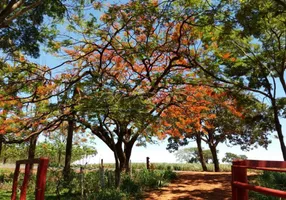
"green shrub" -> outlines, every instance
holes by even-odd
[[[249,181],[254,185],[270,188],[274,189],[283,190],[285,191],[286,189],[286,173],[264,171],[262,175],[258,176],[256,176],[253,180]],[[250,199],[255,200],[281,200],[278,197],[266,196],[262,194],[251,191],[250,192]]]
[[[129,176],[126,176],[122,178],[122,181],[120,186],[120,190],[124,192],[132,195],[136,195],[140,193],[141,192],[140,185],[136,182]]]
[[[0,169],[0,183],[12,183],[14,175],[14,173],[9,171],[10,170],[6,170]]]
[[[143,169],[145,170],[141,170],[137,171],[134,175],[134,179],[138,182],[138,184],[144,188],[157,188],[165,185],[170,181],[176,176],[175,173],[174,173],[169,170],[151,170]]]
[[[176,173],[171,170],[167,169],[169,170],[165,170],[163,175],[164,179],[169,180],[167,181],[171,181],[175,179],[176,179],[177,176]]]
[[[52,167],[48,169],[46,185],[46,200],[60,199],[64,200],[83,199],[99,200],[102,199],[110,200],[115,199],[115,200],[120,199],[124,200],[131,199],[141,199],[142,191],[147,188],[157,188],[163,186],[176,177],[175,173],[171,171],[171,166],[164,165],[166,170],[148,170],[144,169],[138,170],[133,170],[132,176],[122,173],[121,182],[119,189],[114,189],[114,182],[115,178],[113,169],[109,171],[105,170],[104,174],[105,184],[104,188],[101,187],[100,174],[99,170],[91,171],[85,170],[83,178],[83,188],[82,185],[82,174],[72,171],[69,180],[64,180],[61,168]],[[9,174],[0,173],[0,180],[4,179],[5,182],[4,187],[2,183],[0,190],[10,192],[12,185],[13,173]],[[30,195],[32,200],[34,195],[36,179],[36,174],[33,174],[29,183],[28,192],[28,196]],[[20,172],[19,179],[19,183],[22,182],[24,174]],[[9,184],[5,183],[9,180]],[[83,192],[83,197],[81,193],[81,192]]]
[[[51,194],[56,193],[57,195],[61,195],[63,194],[71,196],[72,195],[79,195],[81,190],[80,191],[80,187],[81,185],[79,176],[80,174],[75,172],[71,170],[70,175],[68,180],[65,180],[63,177],[62,170],[54,169],[50,168],[52,169],[48,170],[47,176],[46,187],[46,193]]]
[[[156,188],[158,185],[159,181],[154,172],[155,171],[149,171],[145,169],[144,170],[140,170],[139,174],[138,175],[138,180],[140,185],[151,188]]]
[[[84,187],[85,193],[89,194],[100,190],[100,176],[98,171],[93,171],[89,172],[88,171],[85,175],[84,173]]]
[[[90,200],[125,200],[130,199],[126,197],[128,196],[122,192],[119,191],[115,189],[104,189],[102,190],[101,190],[97,192],[90,195],[87,199]]]

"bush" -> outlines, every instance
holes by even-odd
[[[120,186],[120,190],[126,193],[133,195],[137,195],[141,192],[140,185],[133,180],[132,179],[130,176],[126,176],[122,178],[122,181]]]
[[[137,171],[135,175],[134,174],[134,178],[138,183],[138,184],[144,188],[148,188],[148,189],[161,187],[165,185],[166,185],[166,183],[170,181],[176,177],[175,173],[170,171],[171,170],[149,170],[145,169],[143,170]]]
[[[94,193],[87,198],[89,200],[125,200],[130,199],[126,197],[128,196],[122,192],[119,191],[115,189],[104,189],[99,191],[95,193]]]
[[[11,182],[13,181],[14,173],[9,171],[10,170],[4,170],[0,169],[0,183],[4,183]]]
[[[164,176],[163,174],[164,179],[169,180],[167,181],[171,181],[175,179],[176,179],[177,176],[176,173],[169,169],[164,171]]]
[[[258,176],[257,176],[252,180],[251,181],[252,184],[264,187],[281,190],[286,190],[286,173],[272,172],[268,171],[264,171],[262,175]],[[255,200],[281,200],[278,197],[266,196],[262,194],[251,191],[250,192],[250,199]]]
[[[80,187],[81,185],[79,175],[81,175],[71,170],[69,179],[68,180],[64,180],[62,172],[62,170],[54,169],[50,168],[52,169],[49,169],[47,174],[46,189],[46,193],[50,194],[54,194],[55,193],[59,196],[63,194],[70,196],[79,195],[80,193]]]
[[[104,175],[105,186],[102,189],[101,182],[100,173],[98,170],[92,171],[85,170],[83,178],[82,174],[72,171],[69,180],[64,180],[61,168],[55,168],[53,167],[49,168],[47,175],[46,188],[46,200],[60,199],[64,200],[83,199],[99,200],[102,199],[110,200],[117,199],[123,200],[132,199],[141,199],[142,191],[145,189],[149,189],[161,187],[176,177],[175,173],[171,171],[171,167],[166,166],[166,170],[133,170],[132,176],[123,173],[121,177],[121,183],[119,189],[115,189],[114,184],[115,177],[114,175],[114,171],[109,171],[105,170]],[[8,173],[0,171],[0,190],[6,191],[10,193],[12,186],[13,173]],[[33,174],[29,182],[28,193],[29,198],[33,199],[34,195],[36,179],[36,174]],[[24,174],[20,172],[19,179],[19,183],[22,182]],[[4,179],[4,185],[1,183]],[[82,185],[82,177],[83,179],[83,188]]]

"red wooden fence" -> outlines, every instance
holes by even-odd
[[[46,176],[49,160],[48,158],[42,158],[38,159],[22,160],[16,161],[16,166],[14,174],[12,190],[11,200],[16,200],[17,198],[17,194],[18,178],[21,164],[25,164],[25,173],[22,185],[21,187],[20,200],[26,200],[26,196],[28,184],[30,176],[30,165],[33,164],[38,164],[37,175],[35,193],[35,200],[44,200],[45,187],[46,183]]]
[[[247,169],[252,169],[270,171],[282,172],[286,172],[286,162],[284,161],[269,161],[249,160],[235,160],[237,161],[233,161],[232,170],[232,200],[248,200],[248,190],[252,190],[263,194],[272,196],[286,198],[286,191],[284,191],[258,186],[248,184],[247,177]]]

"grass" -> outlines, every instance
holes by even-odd
[[[11,199],[11,191],[3,190],[0,189],[0,200],[6,200]]]
[[[202,168],[200,164],[198,163],[151,163],[151,168],[161,170],[165,170],[184,171],[202,171]],[[145,169],[146,167],[146,163],[132,163],[132,169],[134,170],[141,169]],[[220,168],[222,172],[230,172],[231,170],[231,164],[220,164]],[[112,163],[108,163],[104,164],[104,166],[105,169],[112,169],[114,168],[114,164]],[[92,165],[88,165],[87,168],[90,169],[99,168],[100,165],[98,164],[94,164]],[[207,164],[208,171],[214,171],[214,167],[213,164]]]
[[[139,170],[134,170],[131,177],[125,174],[122,175],[120,190],[114,188],[114,182],[115,179],[113,170],[105,170],[103,177],[105,181],[105,186],[101,186],[101,180],[102,174],[97,170],[85,170],[84,177],[84,196],[81,198],[81,182],[82,174],[74,172],[71,173],[71,179],[67,181],[62,178],[62,169],[49,168],[47,175],[47,179],[45,197],[46,200],[52,200],[56,199],[69,200],[75,199],[76,200],[84,198],[85,199],[95,199],[99,200],[103,199],[114,200],[140,199],[143,191],[147,189],[162,187],[175,178],[175,173],[170,170],[151,170],[149,171],[145,169]],[[0,200],[7,200],[11,198],[11,193],[13,174],[2,170],[0,174],[2,177],[0,184]],[[31,200],[35,198],[34,195],[36,177],[35,173],[31,178],[27,193],[27,200]],[[21,173],[19,177],[19,184],[21,184],[23,177],[23,173]],[[18,190],[18,197],[20,192]]]
[[[119,191],[114,189],[112,185],[110,187],[103,189],[100,185],[100,178],[98,169],[100,165],[88,165],[85,169],[85,192],[90,199],[106,199],[113,200],[122,199],[120,200],[130,199],[130,195],[134,199],[140,199],[140,193],[151,188],[157,188],[168,184],[168,182],[175,178],[173,171],[202,171],[201,165],[192,163],[151,163],[151,171],[146,170],[146,163],[132,163],[132,179],[124,176],[122,178],[122,185]],[[45,199],[48,200],[54,200],[59,199],[64,200],[81,199],[80,193],[81,189],[80,182],[80,173],[73,173],[73,180],[68,184],[63,181],[62,174],[62,168],[51,167],[48,171]],[[9,169],[0,169],[0,200],[9,200],[11,197],[11,192],[13,176],[13,172]],[[104,164],[105,174],[105,180],[108,186],[109,178],[114,179],[114,177],[109,177],[108,173],[113,174],[114,167],[114,163]],[[221,164],[220,167],[222,172],[231,172],[231,165]],[[29,187],[28,194],[33,194],[35,180],[35,176],[33,176]],[[208,170],[210,171],[214,171],[213,164],[207,164]],[[34,195],[27,196],[27,200],[31,200],[34,199]],[[76,172],[77,172],[80,166],[73,166]],[[4,180],[1,184],[1,175]],[[22,172],[19,179],[23,176]]]
[[[165,170],[184,171],[202,171],[201,165],[198,163],[151,163],[151,168],[161,170]],[[142,169],[146,169],[146,163],[132,163],[132,169],[135,170]],[[220,164],[220,168],[222,172],[230,172],[231,170],[231,164]],[[100,165],[101,164],[90,164],[85,167],[85,169],[92,170],[99,169]],[[105,163],[104,166],[105,169],[114,169],[114,163]],[[10,169],[0,169],[0,174],[5,171],[6,173],[10,173],[14,171]],[[214,167],[213,164],[207,164],[208,171],[214,171]],[[73,168],[75,169],[79,169],[80,165],[74,165]]]
[[[11,198],[12,191],[10,190],[0,190],[0,200],[10,200]],[[32,195],[30,195],[28,194],[26,199],[29,200],[33,200],[36,198]],[[18,195],[19,197],[19,194]]]

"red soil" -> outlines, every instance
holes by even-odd
[[[231,172],[221,172],[217,173],[213,172],[177,172],[177,179],[170,184],[166,187],[161,188],[157,190],[146,193],[145,198],[147,200],[190,200],[188,199],[195,200],[231,200]]]

